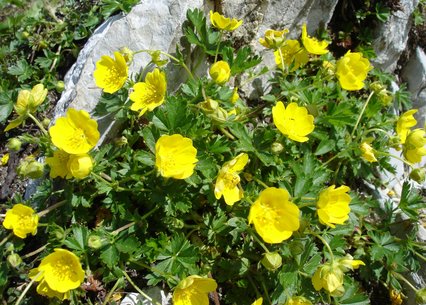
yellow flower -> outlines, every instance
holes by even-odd
[[[39,266],[31,270],[29,274],[30,278],[40,283],[37,288],[37,292],[42,295],[45,295],[49,297],[57,297],[62,300],[69,298],[69,291],[78,288],[84,280],[84,272],[78,257],[73,253],[64,249],[55,249],[54,252],[43,258]]]
[[[252,303],[251,305],[262,305],[263,301],[263,298],[261,297],[259,298]]]
[[[396,290],[391,288],[389,291],[389,296],[391,303],[391,305],[401,305],[403,301],[401,295],[401,293]]]
[[[167,85],[166,80],[165,73],[156,68],[151,72],[147,73],[145,78],[145,82],[140,82],[136,83],[133,87],[134,91],[129,95],[130,100],[134,102],[133,103],[130,108],[131,110],[136,111],[140,111],[139,116],[143,115],[146,111],[151,111],[162,104],[163,104],[165,98]]]
[[[338,259],[337,263],[339,264],[340,269],[344,272],[346,272],[350,270],[358,269],[361,265],[365,266],[365,264],[363,261],[359,260],[354,260],[352,256],[348,254],[345,257]]]
[[[48,90],[44,88],[43,84],[38,84],[33,87],[31,91],[27,90],[21,90],[18,95],[17,102],[15,106],[15,110],[19,117],[10,122],[6,127],[4,131],[7,131],[17,127],[28,117],[28,114],[33,113],[37,110],[37,108],[45,99],[47,95]]]
[[[7,153],[5,154],[1,157],[0,162],[1,166],[6,166],[8,163],[10,156],[10,155],[11,154]]]
[[[358,90],[362,89],[364,85],[364,81],[366,78],[368,73],[372,68],[368,59],[364,58],[361,53],[356,52],[352,54],[349,50],[344,56],[337,61],[336,66],[336,75],[342,88],[351,91]]]
[[[96,63],[96,69],[94,72],[94,76],[96,85],[104,90],[104,92],[112,94],[122,88],[127,79],[128,75],[128,67],[125,59],[121,53],[116,51],[114,54],[115,59],[105,55]]]
[[[296,103],[292,102],[285,108],[284,104],[279,100],[276,105],[272,109],[273,122],[278,129],[282,133],[290,139],[300,142],[306,142],[309,138],[305,136],[311,133],[314,129],[314,123],[313,125],[314,117],[310,115],[305,107],[299,107]]]
[[[324,41],[318,41],[318,39],[314,38],[308,36],[307,31],[306,24],[303,24],[302,29],[302,35],[301,39],[305,49],[310,53],[313,54],[320,55],[325,54],[329,52],[327,49],[328,45],[328,42]]]
[[[279,243],[291,237],[294,231],[299,230],[299,209],[295,204],[289,201],[289,196],[288,190],[270,187],[261,192],[258,198],[252,206],[251,206],[248,218],[249,224],[253,223],[256,231],[263,239],[266,243]]]
[[[406,138],[403,149],[403,154],[406,160],[412,163],[417,163],[421,162],[422,157],[426,155],[426,150],[425,143],[426,145],[425,130],[423,129],[416,129],[410,132],[409,132]]]
[[[377,160],[374,154],[374,149],[366,142],[362,142],[360,146],[360,147],[362,154],[361,156],[367,161],[372,163],[373,162],[377,162]]]
[[[22,239],[27,237],[27,234],[35,235],[37,232],[38,221],[39,217],[32,208],[22,204],[18,203],[6,212],[5,218],[3,222],[3,226],[7,229],[12,229],[14,234]]]
[[[230,67],[228,63],[224,61],[218,61],[212,65],[209,71],[209,73],[212,79],[218,84],[223,84],[227,82],[229,80],[231,73]]]
[[[53,178],[60,177],[68,179],[75,178],[80,179],[84,178],[89,175],[93,167],[93,162],[91,157],[87,154],[71,155],[62,150],[58,150],[54,152],[53,157],[46,158],[46,162],[50,167],[50,177]]]
[[[275,62],[278,67],[282,69],[283,65],[282,64],[282,60],[284,60],[284,64],[289,67],[293,64],[293,68],[289,71],[294,71],[307,63],[309,59],[308,54],[304,48],[302,48],[297,40],[286,40],[282,46],[280,47],[281,53],[277,50],[274,53],[275,58]],[[282,53],[282,59],[281,60],[281,55]]]
[[[208,293],[215,291],[217,287],[217,284],[215,280],[210,278],[204,278],[195,275],[191,275],[182,280],[177,286],[174,291],[173,296],[173,305],[209,305]]]
[[[307,299],[301,296],[295,296],[297,297],[292,297],[284,304],[287,305],[312,305],[312,303]]]
[[[269,29],[265,31],[265,33],[264,38],[260,38],[259,41],[261,45],[269,49],[273,49],[275,50],[281,47],[285,40],[286,33],[290,32],[286,29],[279,31]]]
[[[398,119],[396,127],[396,132],[400,139],[401,144],[404,144],[407,136],[410,131],[410,128],[416,125],[418,123],[417,122],[413,115],[419,110],[416,109],[412,109],[402,114]]]
[[[49,131],[53,144],[59,148],[70,154],[85,154],[94,147],[100,138],[100,134],[98,130],[98,126],[96,121],[90,118],[89,114],[86,111],[69,108],[66,113],[66,116],[60,118],[56,121],[55,125],[50,128]]]
[[[223,195],[225,201],[227,205],[232,205],[243,198],[243,191],[239,185],[240,179],[238,172],[242,170],[248,162],[248,156],[246,153],[242,153],[230,161],[226,162],[222,167],[219,172],[216,182],[214,192],[216,199],[220,199]]]
[[[232,19],[226,17],[222,15],[217,12],[210,11],[210,20],[212,25],[216,28],[220,30],[233,31],[237,29],[241,25],[243,21],[242,20]]]
[[[343,278],[344,274],[340,267],[335,263],[333,264],[329,263],[325,263],[317,268],[312,278],[312,283],[316,291],[318,291],[322,289],[326,290],[330,294],[336,296],[340,295],[344,292],[343,283]]]
[[[231,98],[231,101],[234,105],[237,102],[240,97],[238,93],[238,87],[235,87],[233,90],[233,94]]]
[[[164,177],[171,177],[177,179],[185,179],[189,177],[193,174],[196,163],[198,161],[196,157],[197,151],[193,145],[192,140],[179,134],[172,135],[164,135],[160,137],[155,146],[156,152],[156,166],[160,173]]]
[[[335,184],[322,191],[319,195],[319,198],[317,202],[317,212],[321,223],[329,226],[335,228],[335,224],[343,224],[349,217],[348,215],[350,211],[349,205],[351,198],[347,193],[351,189],[345,185],[335,188]]]

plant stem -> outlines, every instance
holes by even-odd
[[[13,233],[11,233],[5,237],[1,242],[0,240],[0,246],[1,246],[6,243],[9,238],[13,236]]]
[[[186,70],[189,75],[191,79],[195,80],[195,79],[192,73],[188,67],[184,62],[179,60],[175,57],[165,52],[161,51],[160,52],[160,53],[168,57],[173,60],[179,64]]]
[[[391,272],[392,275],[396,277],[396,278],[401,280],[405,282],[409,287],[413,289],[413,291],[417,292],[418,289],[417,289],[403,276],[399,273],[395,272]]]
[[[280,56],[281,60],[281,64],[283,72],[284,74],[285,69],[283,56],[280,46],[278,49]]]
[[[142,296],[150,302],[156,305],[161,305],[160,303],[154,300],[150,297],[144,292],[135,284],[127,273],[123,270],[122,271],[123,274],[129,282]]]
[[[219,40],[215,54],[214,63],[218,62],[217,61],[218,54],[221,41],[223,35],[223,31],[221,29],[220,33]]]
[[[332,265],[334,261],[334,255],[332,250],[328,243],[323,237],[318,234],[314,232],[310,231],[309,233],[314,236],[318,238],[323,244],[327,249],[330,255],[330,259]]]
[[[110,233],[113,235],[116,235],[124,230],[125,230],[136,224],[136,222],[134,221],[132,222],[127,224],[117,229]],[[161,207],[157,205],[156,207],[155,207],[151,210],[142,216],[138,221],[141,221],[147,218],[148,217],[160,208]]]
[[[39,122],[37,118],[30,113],[28,113],[28,117],[32,119],[34,122],[40,129],[43,133],[44,135],[48,135],[48,133],[41,123]]]
[[[40,271],[31,281],[24,290],[17,300],[15,304],[15,305],[19,305],[30,288],[33,284],[38,278],[42,273],[42,271]]]
[[[248,231],[255,241],[264,249],[266,253],[267,253],[271,252],[269,250],[263,242],[259,239],[255,233],[250,227],[248,230]]]
[[[115,290],[116,290],[123,280],[123,278],[121,277],[119,278],[118,278],[116,282],[112,288],[108,293],[102,304],[103,305],[107,305],[109,300],[113,294]]]
[[[411,163],[399,157],[388,153],[382,152],[378,152],[380,151],[376,152],[376,155],[379,155],[391,157],[396,159],[402,162],[407,165],[411,168],[413,169],[414,167]]]
[[[362,109],[357,119],[356,123],[350,137],[351,141],[353,137],[357,128],[364,113],[370,101],[372,96],[374,95],[374,91],[372,91],[368,97],[365,103],[364,104]]]
[[[259,184],[265,188],[269,188],[269,186],[259,179],[257,177],[253,176],[252,177],[253,181],[254,180]]]
[[[38,213],[38,216],[41,217],[42,217],[50,212],[55,209],[63,205],[68,201],[64,200],[62,201],[61,201],[53,205]]]
[[[48,243],[43,246],[33,251],[22,256],[22,259],[25,259],[37,254],[41,252],[50,244]]]

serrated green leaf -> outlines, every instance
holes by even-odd
[[[148,166],[154,166],[155,164],[155,156],[151,153],[147,151],[139,150],[136,153],[135,151],[134,157],[135,161],[136,161]]]
[[[318,155],[322,155],[330,151],[332,151],[335,147],[335,141],[331,139],[323,139],[319,144],[314,154],[318,156]]]
[[[103,250],[102,251],[100,257],[103,262],[110,268],[112,268],[118,263],[119,259],[119,252],[117,248],[113,245],[109,245]]]
[[[115,245],[118,251],[122,253],[132,253],[137,251],[141,246],[141,244],[139,240],[134,236],[128,236],[121,238],[115,242]]]
[[[68,237],[64,242],[65,245],[70,248],[79,251],[83,252],[85,251],[87,247],[87,243],[89,232],[87,228],[82,226],[74,226],[72,229],[72,236]]]

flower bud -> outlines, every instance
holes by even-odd
[[[218,61],[212,65],[209,71],[209,73],[214,82],[218,84],[223,84],[227,82],[229,80],[231,73],[230,67],[228,63],[224,61]]]
[[[253,180],[253,176],[249,173],[244,172],[243,174],[244,178],[247,182],[249,182]]]
[[[376,93],[378,93],[385,89],[383,85],[376,81],[376,82],[371,83],[370,85],[370,89],[374,91]]]
[[[17,173],[22,176],[34,179],[40,178],[43,174],[44,168],[44,164],[41,163],[35,160],[33,156],[29,156],[31,157],[28,157],[22,161],[21,162],[17,169]]]
[[[274,271],[281,267],[282,265],[282,258],[280,254],[276,252],[267,252],[269,253],[264,253],[264,255],[261,261],[261,263],[266,269],[270,271]]]
[[[284,147],[281,143],[277,142],[273,142],[275,143],[272,143],[271,148],[272,153],[277,154],[281,153],[283,151]]]
[[[88,239],[88,246],[93,249],[98,249],[103,246],[103,241],[101,237],[97,235],[90,235]]]
[[[17,138],[11,138],[6,145],[9,150],[15,151],[19,151],[21,148],[22,142]]]
[[[166,59],[161,59],[161,51],[157,50],[153,51],[150,51],[149,53],[151,57],[151,61],[159,67],[163,66],[163,65],[167,64],[168,60]]]
[[[416,291],[416,301],[418,304],[422,304],[426,303],[426,288],[422,288],[424,289],[420,289]]]
[[[123,55],[124,58],[127,63],[131,63],[133,59],[134,53],[133,51],[126,47],[122,47],[124,48],[121,48],[119,52]]]
[[[116,138],[114,140],[114,144],[116,144],[117,146],[121,146],[120,147],[125,145],[128,144],[128,141],[126,137],[124,136],[120,136],[122,137]]]
[[[11,254],[7,256],[7,260],[10,265],[15,268],[22,263],[22,260],[20,256],[16,253],[11,253]]]
[[[389,292],[389,297],[392,305],[401,305],[403,301],[401,295],[401,293],[393,289],[390,289]]]
[[[49,125],[51,121],[50,119],[46,118],[45,117],[41,123],[43,126],[43,127],[47,128]]]
[[[26,32],[28,31],[24,31],[23,30],[22,35],[24,38],[29,38],[30,37],[30,33]]]
[[[60,93],[64,91],[65,87],[65,85],[63,81],[59,81],[55,84],[55,88],[58,93]]]
[[[410,178],[418,183],[423,183],[425,180],[425,174],[426,176],[425,169],[423,168],[417,168],[412,170],[409,176]]]

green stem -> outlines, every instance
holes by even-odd
[[[374,95],[374,91],[372,91],[368,97],[365,103],[364,104],[362,109],[358,117],[350,138],[352,139],[358,126],[363,115],[370,101],[372,96]]]
[[[263,281],[262,279],[261,283],[263,290],[265,294],[266,298],[268,301],[270,305],[272,305],[272,302],[269,296],[269,294],[266,287],[264,279]]]
[[[255,232],[250,228],[248,228],[248,231],[255,241],[264,249],[266,253],[269,253],[270,252],[268,248],[266,246],[257,236]]]
[[[388,132],[380,128],[370,128],[372,129],[368,129],[365,133],[367,134],[371,132],[378,131],[376,132],[381,132],[383,133],[390,138],[392,137]]]
[[[0,243],[0,247],[1,246],[7,242],[9,238],[13,236],[13,233],[11,233],[5,237]]]
[[[127,273],[123,270],[122,271],[123,274],[129,282],[134,288],[135,289],[146,299],[150,302],[156,305],[161,305],[160,303],[154,300],[139,288],[133,281]]]
[[[265,188],[269,188],[269,186],[259,179],[257,177],[253,176],[252,177],[253,181],[254,180],[259,184]]]
[[[136,224],[135,220],[134,222],[129,223],[117,229],[110,233],[113,235],[116,235],[124,230],[125,230]],[[142,221],[148,217],[160,208],[160,206],[158,205],[151,210],[145,214],[140,218],[139,217],[138,221]]]
[[[333,265],[334,259],[334,255],[332,250],[328,243],[323,237],[316,233],[311,231],[309,233],[319,239],[327,249],[330,255],[330,260],[332,265]]]
[[[284,62],[284,60],[283,55],[280,46],[278,49],[280,55],[282,68],[284,74],[285,69]]]
[[[64,200],[62,201],[61,201],[53,205],[38,213],[38,216],[41,217],[42,217],[55,209],[63,205],[68,201]]]
[[[419,290],[413,286],[406,278],[399,273],[395,272],[391,272],[392,275],[396,277],[396,278],[401,280],[405,282],[409,287],[413,289],[414,292],[416,292]]]
[[[220,33],[219,40],[215,54],[214,63],[218,62],[217,61],[218,54],[221,41],[223,35],[223,31],[221,29]]]
[[[235,140],[235,137],[228,131],[224,128],[220,126],[218,127],[221,132],[227,137],[231,140]]]
[[[412,169],[415,167],[409,162],[399,157],[388,153],[376,151],[376,155],[379,155],[391,157],[396,159],[402,162],[407,165]]]
[[[165,52],[161,51],[160,52],[160,53],[173,60],[182,66],[186,71],[189,75],[191,79],[195,80],[195,79],[192,73],[186,64],[182,61],[181,61],[175,57]]]
[[[50,244],[48,243],[39,248],[33,251],[22,256],[21,258],[24,259],[28,258],[41,252]]]
[[[43,133],[43,134],[48,135],[48,133],[41,123],[39,122],[37,118],[30,113],[28,113],[28,117],[32,119],[37,126],[38,126]]]
[[[15,304],[15,305],[19,305],[30,288],[39,277],[42,273],[42,271],[40,271],[31,281],[24,290],[17,300]]]
[[[107,305],[111,297],[115,291],[121,283],[123,280],[123,279],[121,276],[116,282],[112,288],[108,293],[102,304],[103,305]]]

